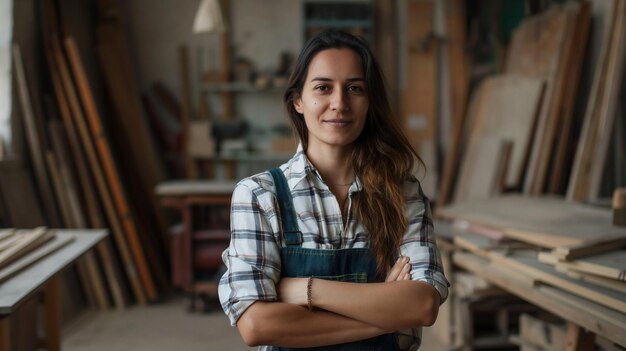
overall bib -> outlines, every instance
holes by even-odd
[[[281,250],[282,270],[281,277],[308,277],[312,276],[316,278],[349,282],[364,283],[380,281],[376,276],[376,262],[369,249],[362,248],[329,250],[301,248],[303,240],[302,235],[299,229],[291,195],[284,175],[278,167],[270,170],[276,187],[279,206],[281,216],[282,234],[285,245]],[[373,350],[395,351],[399,350],[395,333],[381,335],[377,337],[349,343],[321,347],[303,348],[296,348],[273,347],[270,349],[276,351],[295,350],[305,350],[362,351]]]

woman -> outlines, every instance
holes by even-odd
[[[219,293],[223,309],[249,346],[265,345],[261,350],[284,350],[307,348],[330,350],[398,350],[396,331],[434,324],[440,303],[447,297],[448,283],[443,274],[432,231],[432,223],[429,204],[413,174],[415,161],[419,159],[402,133],[390,109],[380,70],[368,46],[361,40],[347,33],[331,30],[318,34],[307,43],[296,62],[284,99],[289,116],[300,139],[300,145],[294,157],[279,168],[241,180],[233,194],[231,212],[231,244],[222,256],[228,269],[221,279]]]

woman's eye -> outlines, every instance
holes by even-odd
[[[349,92],[357,93],[361,93],[365,90],[360,86],[349,86],[348,89]]]
[[[328,86],[324,85],[318,85],[320,86],[316,86],[315,89],[321,92],[326,92],[330,90],[330,88]]]

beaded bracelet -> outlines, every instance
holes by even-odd
[[[311,275],[308,279],[307,284],[307,300],[308,310],[311,311],[313,310],[312,300],[311,296],[312,294],[312,284],[313,278]]]

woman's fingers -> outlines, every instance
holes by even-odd
[[[404,256],[399,258],[391,269],[388,273],[385,281],[387,282],[399,280],[405,280],[404,276],[406,272],[410,271],[410,265],[408,257]]]

